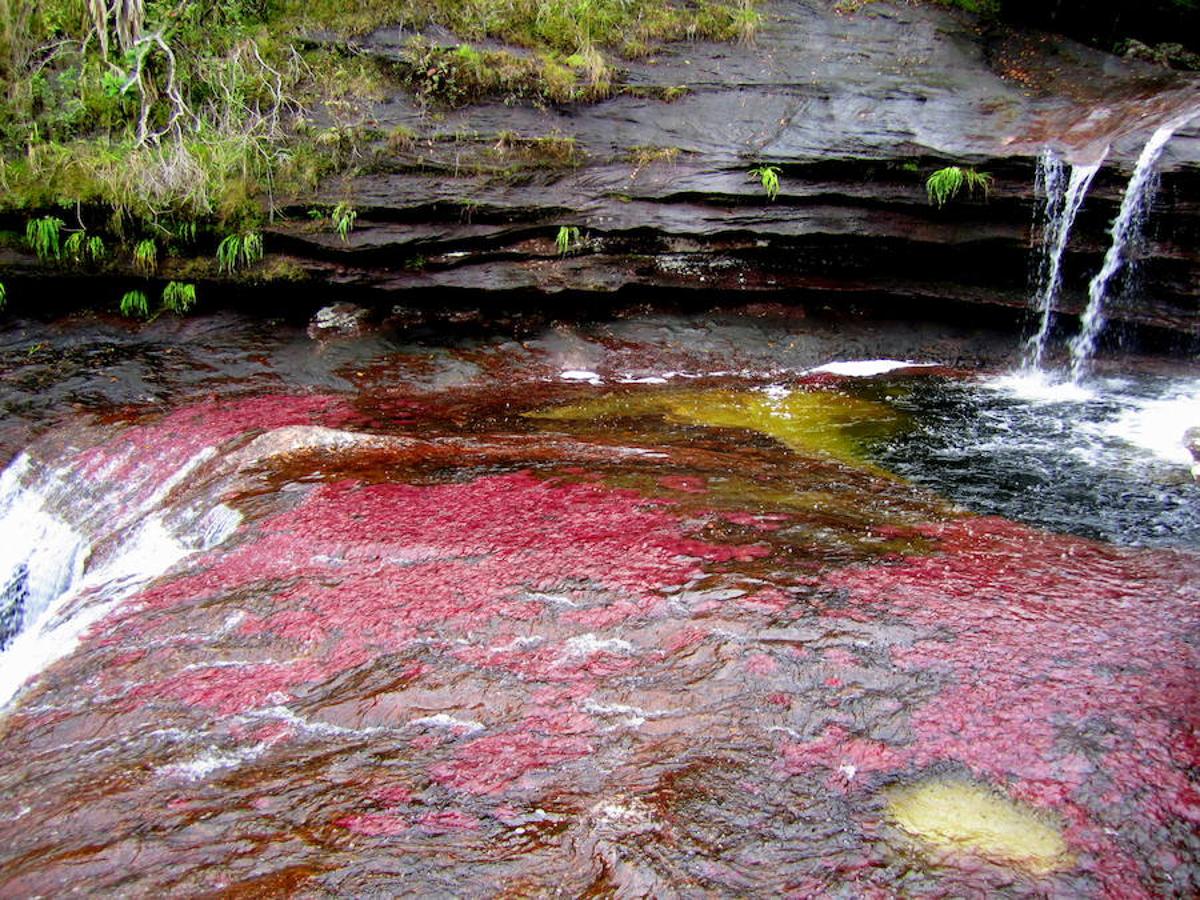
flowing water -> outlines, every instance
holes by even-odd
[[[1026,369],[1040,369],[1045,355],[1052,322],[1062,284],[1062,266],[1072,227],[1091,183],[1107,155],[1107,147],[1093,164],[1073,165],[1069,175],[1064,182],[1064,163],[1048,150],[1039,158],[1037,181],[1039,191],[1045,196],[1041,216],[1041,257],[1035,303],[1039,318],[1038,330],[1027,342],[1023,364]]]
[[[285,324],[224,319],[127,327],[91,319],[9,324],[0,332],[0,446],[11,461],[0,482],[4,710],[0,711],[0,894],[623,896],[1186,896],[1199,892],[1200,569],[1195,492],[1179,427],[1200,422],[1200,371],[1182,362],[1124,360],[1128,375],[1083,388],[1001,376],[1013,364],[1007,333],[802,318],[765,306],[729,315],[626,315],[588,327],[514,319],[497,328],[407,327],[319,343]]]
[[[1192,109],[1156,129],[1141,152],[1123,197],[1120,209],[1111,229],[1111,243],[1100,269],[1088,285],[1088,304],[1081,319],[1079,332],[1070,342],[1072,380],[1078,382],[1086,374],[1095,351],[1096,342],[1105,324],[1104,305],[1110,282],[1119,271],[1130,264],[1130,250],[1136,244],[1157,188],[1156,166],[1165,146],[1178,130],[1198,115],[1200,111]]]

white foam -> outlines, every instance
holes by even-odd
[[[603,384],[603,380],[597,373],[587,370],[567,370],[560,373],[560,379],[567,381],[578,382],[585,382],[597,386]]]
[[[860,360],[834,361],[806,370],[806,374],[817,374],[822,373],[850,377],[871,377],[902,369],[938,366],[938,363],[927,362],[923,363],[889,359],[877,359],[875,360]]]
[[[478,721],[461,719],[445,713],[440,713],[418,718],[409,721],[411,725],[446,729],[467,734],[473,734],[485,730],[485,726]]]
[[[1188,466],[1192,464],[1193,458],[1185,443],[1184,436],[1189,429],[1200,427],[1200,387],[1194,387],[1190,390],[1184,389],[1159,399],[1143,401],[1134,407],[1122,413],[1106,427],[1107,433],[1166,462]]]
[[[1082,403],[1094,399],[1095,395],[1094,391],[1063,376],[1041,370],[1030,369],[1018,371],[1001,376],[983,379],[981,384],[986,388],[1010,395],[1016,399],[1037,403]]]
[[[565,649],[569,655],[587,655],[598,652],[619,653],[628,653],[633,651],[633,645],[629,642],[622,639],[601,639],[591,632],[568,639],[565,643]]]

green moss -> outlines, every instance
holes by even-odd
[[[709,391],[659,391],[615,394],[569,406],[532,413],[530,417],[548,421],[608,421],[658,415],[676,424],[747,430],[771,437],[798,454],[821,456],[860,466],[865,465],[862,449],[865,440],[890,434],[903,423],[897,413],[885,405],[830,391],[793,391],[779,397],[756,391],[713,390]]]

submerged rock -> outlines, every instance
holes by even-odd
[[[317,311],[308,327],[308,336],[314,340],[324,340],[340,337],[355,337],[364,333],[368,328],[372,314],[371,310],[349,303],[339,303],[324,307]]]

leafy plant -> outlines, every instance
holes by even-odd
[[[779,174],[780,170],[777,166],[759,165],[749,171],[749,176],[759,180],[769,200],[775,200],[780,191],[780,181]]]
[[[58,259],[61,257],[60,238],[60,231],[64,224],[62,219],[52,216],[47,216],[29,220],[26,226],[26,241],[40,260]]]
[[[169,311],[182,315],[189,311],[196,303],[196,290],[194,284],[171,281],[164,288],[162,294],[162,306]]]
[[[0,282],[0,309],[2,309],[6,306],[7,295],[5,286],[3,282]]]
[[[965,187],[968,194],[980,191],[986,199],[994,179],[990,174],[976,171],[972,168],[952,166],[940,169],[931,174],[925,183],[930,202],[941,208],[952,199]]]
[[[332,212],[332,220],[334,228],[340,239],[345,243],[348,239],[348,233],[353,229],[357,216],[357,212],[354,207],[343,202],[336,205]]]
[[[153,274],[157,270],[158,258],[157,244],[154,239],[144,239],[137,242],[133,252],[133,263],[135,270],[147,275]]]
[[[63,252],[72,261],[77,264],[81,264],[85,262],[98,262],[105,258],[107,251],[103,239],[97,235],[89,236],[84,229],[72,232],[63,244]]]
[[[257,232],[228,235],[219,243],[217,250],[218,268],[220,272],[231,275],[238,269],[252,265],[263,258],[263,242],[261,234]]]
[[[573,226],[561,226],[558,231],[555,240],[558,251],[561,256],[566,256],[571,252],[578,249],[582,242],[580,228]]]
[[[140,290],[132,290],[125,293],[120,302],[120,311],[123,316],[130,317],[146,317],[150,311],[145,293]]]

